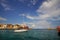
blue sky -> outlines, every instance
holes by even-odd
[[[36,28],[47,28],[51,27],[54,28],[59,25],[60,25],[60,0],[0,0],[0,23],[9,24],[7,23],[12,24],[23,24],[23,23],[28,25],[29,27]]]

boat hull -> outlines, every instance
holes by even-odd
[[[14,32],[24,32],[29,30],[23,29],[19,30],[14,30]]]

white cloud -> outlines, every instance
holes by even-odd
[[[60,3],[59,5],[60,0],[48,0],[42,3],[42,4],[37,11],[37,12],[41,13],[40,12],[44,13],[45,16],[46,14],[50,16],[51,17],[57,16],[60,15],[60,8],[57,7],[60,5]]]
[[[36,4],[38,0],[30,0],[28,4],[27,5],[27,6],[32,8],[35,4],[36,6]]]
[[[56,21],[60,20],[60,15],[59,17],[60,13],[60,7],[59,9],[60,5],[59,7],[60,3],[60,0],[48,0],[42,3],[42,4],[37,10],[38,13],[43,13],[43,17],[42,15],[40,15],[41,17],[40,18],[46,19],[46,20],[44,20],[45,21],[44,24],[47,26],[45,27],[50,26],[51,26],[53,25],[47,21],[48,18],[49,21],[49,19],[55,21]],[[52,18],[55,17],[56,17],[56,19]],[[42,23],[44,22],[42,22],[40,22]],[[49,24],[50,25],[48,25],[48,24]]]
[[[29,25],[31,28],[35,28],[36,26],[36,24],[34,23],[30,22],[25,24]]]
[[[20,15],[25,17],[31,20],[33,20],[33,22],[23,22],[25,23],[31,27],[34,28],[46,28],[50,27],[50,23],[46,21],[46,18],[50,16],[46,15],[42,15],[36,16],[32,16],[25,14],[20,14]],[[37,20],[39,21],[36,21]]]
[[[39,18],[43,18],[44,20],[44,22],[40,22],[43,23],[45,23],[40,25],[48,27],[52,26],[52,24],[47,21],[46,21],[48,19],[58,21],[56,20],[60,20],[59,18],[60,18],[59,16],[58,18],[59,14],[60,16],[60,8],[57,7],[60,5],[59,2],[60,4],[60,0],[48,0],[42,3],[42,4],[37,11],[38,12],[40,13],[41,12],[44,14],[39,16],[42,16]],[[54,19],[53,17],[57,17],[57,18],[58,19]],[[46,25],[44,25],[44,24],[45,24]],[[46,19],[46,20],[45,20],[45,19]]]
[[[27,5],[30,6],[30,4],[34,5],[36,4],[37,0],[29,0],[29,2],[31,3]],[[17,0],[20,2],[24,3],[28,1],[28,0]]]
[[[36,19],[35,17],[27,15],[26,17],[29,19],[33,19],[31,20]]]
[[[59,5],[60,1],[60,0],[48,0],[42,3],[42,4],[37,11],[37,12],[41,13],[40,12],[44,13],[42,14],[46,16],[47,14],[48,16],[44,18],[50,17],[50,18],[59,16],[60,14],[60,8],[58,8],[60,4]],[[43,17],[42,15],[41,17]]]
[[[34,6],[36,4],[37,0],[32,0],[30,1]]]
[[[48,22],[45,20],[41,20],[43,21],[39,21],[31,22],[25,22],[28,26],[32,28],[36,28],[40,29],[43,28],[41,29],[46,28],[50,28],[52,26],[49,24],[52,24]]]
[[[56,21],[60,20],[60,7],[59,9],[60,5],[60,0],[47,0],[43,2],[41,6],[37,9],[37,13],[40,15],[36,16],[25,15],[26,18],[36,21],[35,22],[32,22],[31,26],[33,23],[33,26],[35,26],[35,28],[47,28],[52,27],[52,23],[47,21],[47,20],[51,20]],[[52,18],[55,17],[57,18]],[[35,20],[39,20],[37,21]],[[41,13],[43,14],[40,14]]]
[[[1,0],[0,5],[1,3],[1,5],[4,9],[5,11],[10,10],[15,10],[13,9],[12,9],[10,5],[6,3],[8,2],[5,0]]]
[[[34,20],[38,20],[43,19],[41,20],[51,17],[47,14],[43,15],[34,16],[32,16],[25,14],[21,14],[19,15],[24,16],[29,19]]]
[[[1,17],[0,16],[0,20],[6,21],[8,19]]]
[[[28,14],[19,14],[19,16],[22,16],[32,20],[37,19],[35,16],[31,16]]]

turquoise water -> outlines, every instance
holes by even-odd
[[[60,40],[60,38],[57,34],[57,31],[55,30],[43,30],[35,29],[37,30],[33,29],[35,30],[30,30],[26,32],[21,32],[17,33],[12,31],[14,30],[0,30],[0,40]]]

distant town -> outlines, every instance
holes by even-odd
[[[6,30],[13,29],[11,30],[20,29],[28,29],[30,28],[26,25],[20,24],[21,25],[17,24],[12,25],[14,24],[0,24],[0,29],[8,29]]]
[[[31,29],[33,28],[29,28],[26,24],[0,24],[0,30],[12,30],[19,29],[17,30],[22,29]],[[50,30],[57,29],[55,28],[50,28],[50,27],[46,29]]]

